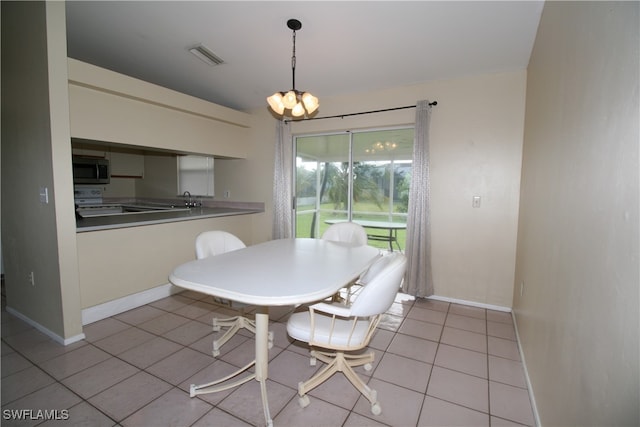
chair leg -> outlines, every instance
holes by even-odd
[[[238,319],[242,316],[236,316],[232,317],[223,319],[213,318],[213,328],[214,332],[216,332],[220,331],[222,327],[231,327],[238,322]]]
[[[374,415],[379,415],[382,411],[381,407],[377,399],[377,392],[366,384],[362,379],[353,369],[354,366],[359,366],[364,365],[366,370],[370,370],[374,357],[373,353],[367,353],[369,354],[355,356],[345,355],[345,362],[342,371],[346,377],[371,403],[371,410]],[[350,361],[346,359],[352,359]]]
[[[300,382],[298,386],[299,402],[301,407],[305,407],[310,403],[307,394],[309,392],[332,376],[335,372],[343,372],[344,376],[371,402],[371,410],[374,415],[379,415],[381,412],[381,408],[377,398],[377,392],[369,387],[357,374],[352,367],[364,365],[367,370],[371,370],[371,364],[374,359],[374,354],[370,352],[363,354],[353,355],[349,354],[345,355],[343,352],[331,353],[312,350],[311,355],[312,359],[318,359],[328,364],[311,378],[304,382]]]
[[[360,285],[355,282],[351,282],[343,287],[340,291],[330,297],[330,301],[343,304],[348,306],[351,305],[352,300],[355,295],[359,292]]]
[[[229,318],[222,319],[214,318],[213,321],[213,331],[215,332],[220,331],[221,327],[229,327],[219,339],[213,341],[213,348],[212,353],[214,358],[220,355],[220,348],[242,328],[246,329],[255,334],[256,330],[256,326],[254,321],[242,316],[236,316]],[[268,349],[273,348],[274,336],[273,330],[268,332]]]
[[[374,360],[374,354],[370,352],[362,354],[349,354],[339,353],[343,355],[341,356],[349,366],[355,367],[364,365],[366,371],[372,370],[372,365],[371,365]],[[336,358],[336,353],[325,352],[314,350],[311,353],[311,359],[318,359],[325,363],[329,364],[333,362]],[[313,363],[312,366],[316,366]]]
[[[255,334],[255,322],[243,316],[237,316],[225,319],[221,319],[213,318],[213,331],[219,331],[221,327],[229,327],[221,337],[213,341],[213,348],[212,353],[215,358],[220,354],[220,348],[241,329],[244,328]]]
[[[362,354],[355,355],[349,354],[344,354],[343,356],[345,359],[348,366],[352,367],[363,366],[366,371],[370,371],[372,368],[372,364],[374,360],[374,353],[369,352]]]
[[[347,289],[346,303],[350,306],[353,301],[354,301],[356,297],[361,291],[363,287],[361,284],[360,284],[355,283],[350,286]]]
[[[312,377],[306,381],[298,383],[298,393],[300,397],[302,397],[329,378],[335,373],[339,371],[339,367],[336,358],[330,363],[329,363],[316,374]],[[318,358],[324,361],[321,357],[315,356]]]

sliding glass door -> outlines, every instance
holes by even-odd
[[[374,226],[366,230],[373,236],[382,231],[383,238],[392,227],[384,228],[388,223],[405,224],[408,203],[408,193],[412,162],[413,128],[388,129],[302,136],[295,137],[296,160],[295,203],[295,236],[300,237],[319,237],[332,222],[351,220]],[[403,249],[406,232],[399,225],[396,245]],[[370,244],[389,249],[389,243],[384,238],[379,241],[370,239]],[[382,227],[376,230],[375,226]]]
[[[296,158],[296,177],[295,184],[296,208],[295,217],[296,237],[320,237],[322,233],[328,226],[326,221],[330,219],[349,220],[349,183],[350,133],[345,133],[298,137],[295,138]]]

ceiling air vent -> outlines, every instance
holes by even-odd
[[[199,45],[189,49],[190,52],[196,56],[201,60],[209,65],[213,66],[218,65],[224,63],[224,61],[213,53],[213,52],[203,45]]]

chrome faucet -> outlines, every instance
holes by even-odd
[[[192,207],[192,200],[191,195],[189,191],[184,191],[183,196],[185,199],[185,205],[188,207]],[[188,200],[187,198],[188,196]]]

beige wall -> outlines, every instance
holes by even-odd
[[[640,426],[639,405],[639,243],[639,165],[638,154],[639,132],[639,2],[546,2],[528,71],[526,118],[514,307],[523,350],[542,426],[589,425]],[[520,283],[525,284],[520,297]]]
[[[60,340],[72,339],[82,333],[80,313],[71,168],[71,150],[69,139],[65,20],[64,3],[54,2],[2,2],[2,239],[8,308],[30,319],[39,327]],[[39,202],[40,187],[47,187],[49,194],[49,203]],[[34,286],[27,280],[29,272],[34,272]]]
[[[421,99],[438,100],[438,106],[434,107],[431,121],[433,250],[435,292],[439,296],[510,308],[512,301],[524,112],[526,71],[512,72],[433,82],[363,94],[357,94],[331,99],[321,99],[320,116],[324,116],[410,105]],[[253,235],[256,242],[271,239],[273,160],[276,121],[265,108],[252,112],[249,153],[246,159],[216,161],[216,194],[220,195],[227,188],[235,200],[266,201],[266,214],[261,221],[256,221]],[[415,109],[337,119],[311,121],[292,124],[292,133],[299,134],[359,128],[374,128],[414,123]],[[471,208],[474,194],[482,197],[481,209]]]
[[[275,123],[272,117],[258,112],[253,112],[249,132],[249,147],[246,159],[215,159],[215,199],[232,201],[265,202],[265,212],[259,218],[255,218],[251,229],[252,241],[247,243],[253,244],[271,240],[272,197],[275,129]],[[230,197],[226,200],[223,195],[226,190],[230,191]]]

